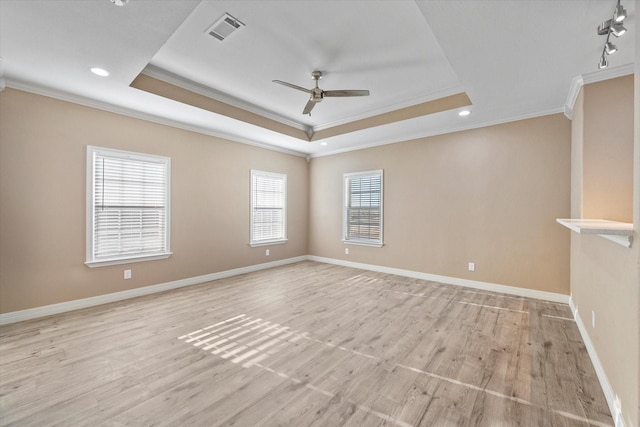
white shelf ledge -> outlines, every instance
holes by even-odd
[[[634,228],[632,223],[627,223],[598,219],[555,219],[558,223],[580,234],[594,234],[629,248],[631,247],[633,239]]]

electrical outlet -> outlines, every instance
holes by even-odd
[[[131,279],[132,275],[132,273],[131,269],[127,269],[125,270],[124,271],[124,279],[127,279],[125,280]]]
[[[271,255],[270,254],[270,250],[268,249],[266,249],[265,254],[267,256]]]
[[[348,256],[349,252],[349,248],[345,248],[345,254],[347,254]]]
[[[592,310],[592,328],[595,328],[595,311]]]
[[[475,270],[475,263],[470,262],[469,264],[468,262],[468,270],[472,272],[476,271]]]

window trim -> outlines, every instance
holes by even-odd
[[[281,173],[269,172],[252,169],[250,175],[250,228],[249,245],[252,247],[256,247],[281,244],[288,243],[287,233],[288,226],[287,219],[287,175]],[[254,176],[263,176],[283,179],[283,238],[265,240],[254,240],[254,215],[253,217],[254,209]]]
[[[384,176],[383,169],[379,169],[377,170],[372,170],[359,172],[347,173],[343,173],[343,216],[342,221],[343,225],[342,238],[342,243],[347,244],[375,247],[384,247],[384,237],[383,233],[384,227]],[[347,220],[348,214],[349,192],[348,183],[350,178],[370,176],[374,176],[379,175],[380,179],[380,240],[352,239],[348,239],[348,229]]]
[[[172,255],[171,246],[171,159],[167,157],[87,145],[86,156],[86,232],[85,265],[92,268],[97,267],[132,263],[146,261],[165,259]],[[95,203],[94,178],[94,156],[101,153],[115,157],[152,161],[166,164],[166,198],[165,215],[166,219],[165,234],[165,252],[144,255],[132,255],[95,259],[94,252]]]

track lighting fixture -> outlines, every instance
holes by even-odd
[[[608,66],[608,62],[605,56],[603,55],[602,55],[599,62],[598,67],[599,69],[603,69],[607,67]]]
[[[620,37],[627,31],[626,28],[622,25],[623,24],[615,21],[611,27],[611,31],[613,35],[617,37]]]
[[[619,0],[618,1],[618,3],[614,12],[613,19],[616,22],[621,22],[626,18],[627,14],[626,10],[621,5]]]
[[[605,69],[608,65],[606,55],[614,54],[618,49],[614,44],[610,42],[610,37],[612,33],[615,37],[620,37],[626,32],[626,28],[623,26],[623,22],[627,15],[626,11],[619,1],[621,0],[617,0],[617,3],[612,18],[603,22],[598,26],[597,31],[598,35],[606,35],[606,39],[598,65],[598,69]]]

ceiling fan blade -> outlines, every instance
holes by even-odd
[[[279,84],[295,89],[302,91],[306,93],[312,93],[312,90],[301,87],[290,83],[278,80],[271,80],[275,83]]]
[[[303,109],[303,114],[310,114],[311,111],[316,104],[317,102],[312,101],[314,100],[309,100],[305,106],[304,111]]]
[[[322,94],[326,97],[342,97],[363,96],[369,96],[370,93],[369,90],[325,90]]]

